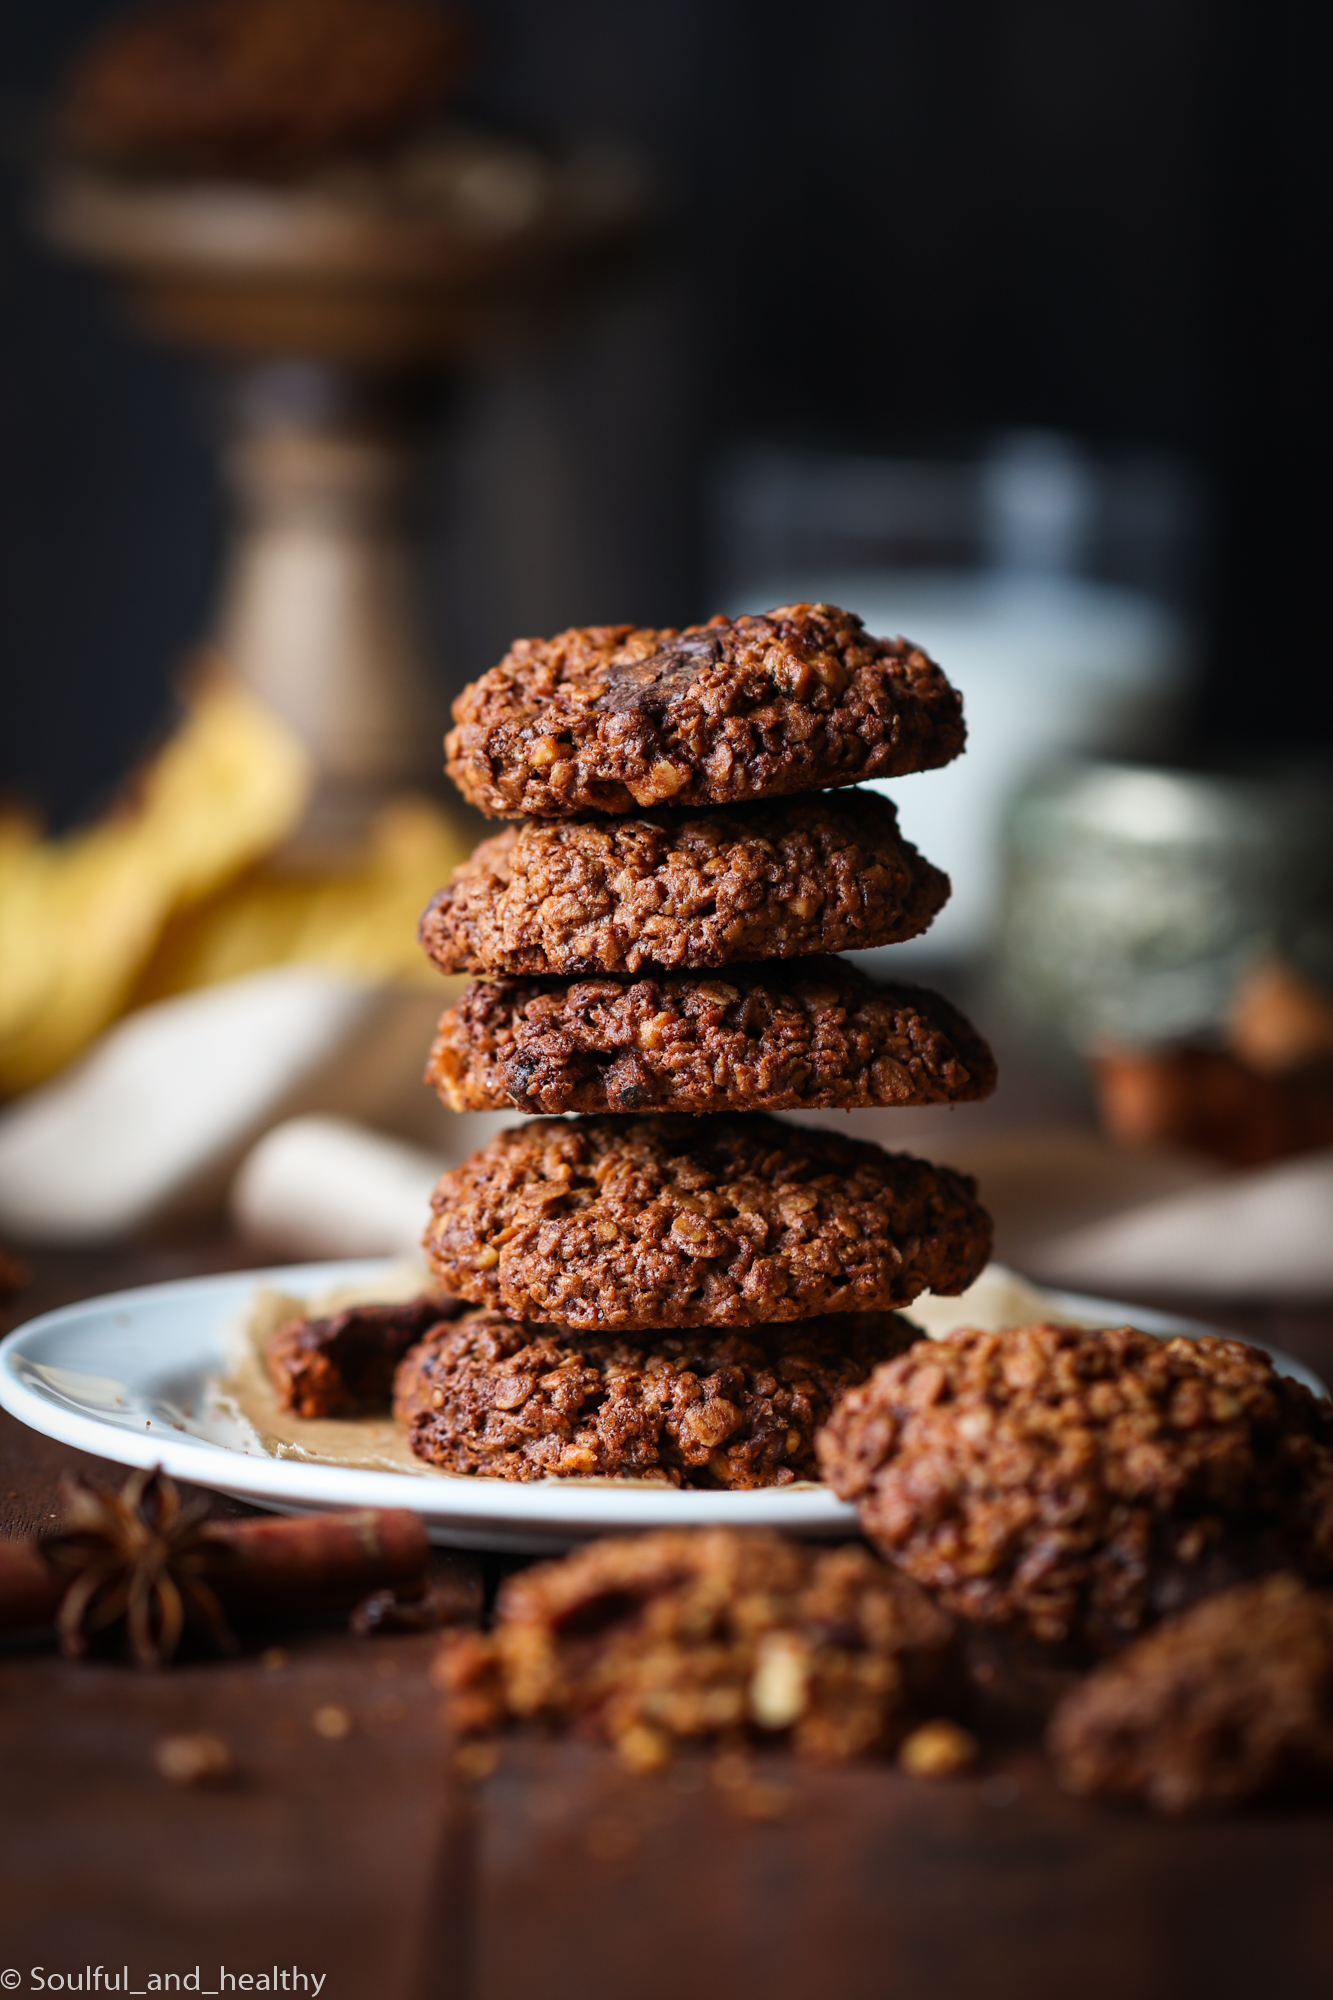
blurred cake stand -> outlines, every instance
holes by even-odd
[[[319,782],[306,838],[321,846],[355,837],[386,794],[439,772],[441,728],[414,615],[409,504],[420,450],[444,374],[515,339],[582,295],[636,236],[644,208],[635,172],[619,155],[556,162],[517,142],[456,130],[421,141],[386,163],[343,165],[295,184],[251,185],[133,177],[66,161],[54,165],[45,182],[40,219],[49,241],[102,267],[121,287],[136,318],[151,331],[230,367],[225,467],[236,510],[213,638],[249,684],[299,731],[313,752]]]

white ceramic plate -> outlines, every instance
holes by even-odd
[[[402,1506],[423,1514],[433,1540],[458,1546],[524,1552],[558,1549],[589,1535],[634,1528],[714,1524],[777,1527],[803,1536],[836,1537],[855,1532],[856,1512],[824,1488],[809,1486],[737,1492],[576,1481],[514,1483],[441,1474],[382,1472],[269,1456],[244,1424],[219,1410],[210,1395],[210,1381],[229,1367],[233,1331],[261,1285],[304,1297],[371,1281],[382,1264],[362,1261],[313,1264],[208,1277],[111,1294],[46,1314],[13,1331],[0,1346],[0,1403],[24,1423],[75,1448],[130,1466],[160,1465],[177,1477],[286,1512],[357,1506]],[[1042,1292],[1038,1309],[1095,1325],[1134,1324],[1154,1334],[1195,1336],[1217,1329],[1142,1308],[1076,1295]],[[934,1303],[934,1321],[977,1322],[966,1300]],[[1281,1370],[1325,1394],[1309,1369],[1271,1349]],[[1014,1284],[994,1268],[977,1286]]]

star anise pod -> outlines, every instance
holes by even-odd
[[[40,1541],[43,1555],[56,1571],[69,1579],[56,1622],[61,1651],[67,1658],[85,1657],[93,1642],[122,1628],[131,1658],[145,1668],[169,1662],[189,1629],[221,1652],[236,1652],[236,1642],[208,1576],[226,1555],[206,1529],[207,1502],[197,1501],[185,1507],[173,1480],[158,1467],[133,1473],[119,1492],[95,1486],[74,1474],[62,1479],[63,1527]]]

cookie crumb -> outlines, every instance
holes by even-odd
[[[171,1783],[191,1787],[221,1784],[235,1775],[236,1765],[232,1750],[224,1739],[212,1732],[194,1732],[163,1736],[153,1746],[153,1761],[160,1775]]]
[[[902,1769],[912,1776],[936,1779],[955,1776],[972,1765],[978,1757],[979,1745],[971,1733],[948,1719],[937,1719],[924,1724],[911,1732],[899,1747],[898,1760]]]
[[[643,1723],[635,1723],[615,1738],[615,1747],[622,1766],[635,1775],[646,1775],[662,1770],[672,1761],[672,1747],[670,1738],[660,1730]]]
[[[486,1740],[463,1744],[454,1754],[453,1769],[456,1776],[465,1783],[473,1784],[481,1783],[494,1774],[500,1763],[500,1753],[497,1745]]]

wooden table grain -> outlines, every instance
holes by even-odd
[[[692,1760],[661,1779],[631,1780],[595,1747],[514,1740],[484,1783],[460,1783],[428,1669],[436,1641],[416,1635],[364,1641],[328,1624],[255,1641],[241,1659],[146,1675],[114,1664],[68,1665],[44,1647],[0,1653],[0,1987],[25,1992],[94,1991],[127,1976],[130,1992],[317,1992],[331,2000],[624,2000],[1107,2000],[1328,2000],[1333,1987],[1333,1811],[1273,1811],[1176,1826],[1071,1800],[1057,1792],[1034,1745],[1019,1743],[968,1778],[932,1786],[881,1766],[815,1771],[774,1759],[777,1816],[755,1821]],[[203,1239],[138,1253],[35,1258],[34,1281],[4,1322],[95,1291],[242,1263],[236,1245]],[[51,1524],[63,1467],[121,1475],[0,1417],[0,1528],[13,1535]],[[1282,1310],[1255,1303],[1203,1315],[1279,1344],[1333,1375],[1333,1309]],[[236,1755],[236,1780],[219,1790],[179,1788],[159,1777],[152,1752],[162,1735],[203,1730],[223,1736]]]

